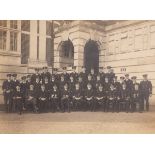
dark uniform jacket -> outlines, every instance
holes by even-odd
[[[75,88],[75,82],[73,81],[72,83],[70,80],[69,85],[69,89],[71,94],[72,94]]]
[[[74,98],[79,98],[83,97],[81,89],[77,90],[75,88],[72,94],[74,96],[76,97]]]
[[[106,95],[105,94],[104,90],[100,91],[98,88],[96,91],[95,97],[98,98],[103,98],[101,97],[105,98]]]
[[[11,79],[10,81],[6,80],[3,82],[2,88],[4,95],[10,96],[12,93],[13,89]],[[8,92],[7,93],[7,91],[8,91]]]
[[[64,88],[61,94],[62,98],[65,99],[63,98],[69,98],[70,97],[70,93],[69,89],[65,90]],[[68,96],[69,97],[67,97],[67,96]]]
[[[152,85],[151,81],[147,80],[148,81],[141,81],[139,86],[140,94],[148,94],[146,95],[152,94]]]
[[[53,99],[59,99],[60,95],[59,90],[57,89],[54,90],[54,89],[50,91],[50,98]]]
[[[41,78],[44,84],[44,80],[46,76],[48,79],[49,82],[50,80],[51,74],[49,72],[43,73],[41,75]]]
[[[27,90],[27,100],[31,95],[31,97],[36,98],[36,91],[34,90]]]
[[[90,89],[86,89],[85,94],[85,98],[87,98],[85,99],[90,98],[94,96],[94,92],[92,88],[89,90]]]
[[[26,81],[25,83],[21,83],[21,90],[23,97],[26,97],[27,87]]]
[[[36,77],[40,77],[38,78],[41,79],[41,75],[39,74],[33,74],[31,77],[31,82],[34,83],[35,83],[36,79]]]
[[[114,76],[115,78],[115,73],[111,73],[113,72],[109,73],[106,73],[106,75],[108,78],[110,83],[114,82],[113,81]]]
[[[12,87],[14,92],[16,90],[16,86],[20,84],[21,83],[17,80],[13,81],[11,81],[12,83]]]
[[[41,89],[41,85],[39,81],[38,84],[36,81],[34,84],[34,89],[36,93],[36,96],[38,99],[39,95]]]
[[[109,89],[107,97],[109,100],[112,100],[116,99],[117,95],[117,93],[115,89]]]
[[[47,100],[49,96],[48,92],[45,90],[44,91],[40,90],[39,95],[39,100],[41,98],[45,98]]]
[[[108,82],[109,83],[104,83],[103,88],[106,94],[108,94],[110,87],[110,83]]]
[[[139,96],[139,83],[133,83],[132,94],[133,99],[134,98],[138,98]]]
[[[23,95],[21,90],[19,91],[15,90],[17,91],[14,91],[13,95],[13,99],[21,99]]]
[[[133,84],[132,80],[129,79],[124,81],[126,85],[127,89],[130,89],[128,90],[132,91],[133,85]]]
[[[126,88],[126,89],[121,88],[121,99],[126,100],[130,100],[131,98],[131,91],[130,90]]]

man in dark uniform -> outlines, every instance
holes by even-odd
[[[108,71],[106,75],[108,76],[109,81],[110,85],[113,81],[113,79],[115,75],[114,71],[111,66],[107,66],[107,71]]]
[[[28,90],[27,88],[26,101],[27,106],[30,106],[28,105],[32,106],[33,112],[38,112],[37,102],[36,97],[36,91],[34,89],[34,85],[32,84],[30,84]]]
[[[41,77],[43,84],[45,81],[45,77],[49,79],[47,80],[50,81],[51,74],[50,73],[49,71],[48,73],[48,68],[47,67],[43,67],[43,74],[42,72]]]
[[[81,75],[79,75],[77,80],[77,84],[78,82],[80,86],[80,90],[83,92],[81,93],[84,93],[86,82],[84,82]]]
[[[91,74],[88,74],[87,79],[87,84],[90,83],[92,87],[93,90],[95,90],[95,81],[93,79]],[[87,85],[86,86],[87,88]]]
[[[36,98],[37,106],[39,106],[39,95],[41,87],[40,80],[39,76],[36,76],[36,79],[33,84],[34,85],[34,89],[36,94]]]
[[[146,104],[146,110],[149,111],[149,98],[152,94],[152,85],[151,81],[148,80],[147,75],[148,74],[144,74],[143,77],[143,81],[141,81],[139,87],[140,93],[141,107],[141,111],[145,110],[144,109],[144,104]]]
[[[139,106],[139,113],[141,109],[140,108],[140,104],[139,100],[140,102],[139,95],[139,83],[137,83],[136,78],[138,77],[134,76],[131,78],[133,83],[132,94],[131,110],[133,113],[136,109],[137,105]]]
[[[12,94],[13,90],[12,87],[13,89],[11,79],[11,74],[7,74],[7,80],[4,81],[2,87],[3,92],[4,96],[4,100],[5,108],[6,112],[11,112],[12,106]]]
[[[74,81],[76,81],[78,77],[78,73],[76,71],[76,66],[74,66],[72,67],[73,71],[73,72],[70,73],[70,77],[71,75],[74,79]]]
[[[107,97],[110,87],[110,84],[108,76],[106,74],[105,79],[105,81],[103,87],[104,90]]]
[[[31,84],[32,84],[31,79],[31,75],[27,75],[26,83],[27,87],[28,90]]]
[[[69,74],[67,72],[67,67],[63,67],[63,73],[62,74],[64,77],[65,82],[68,82],[69,78]]]
[[[80,75],[82,77],[82,81],[86,82],[87,80],[87,76],[86,69],[83,65],[82,67],[82,71],[79,73],[79,77]]]
[[[131,92],[132,90],[132,84],[133,84],[131,79],[129,79],[129,74],[125,74],[125,80],[124,81],[126,84],[127,90],[128,88]]]
[[[120,79],[119,84],[120,82],[121,88],[122,86],[125,82],[124,80],[125,80],[124,76],[121,76]]]
[[[77,109],[76,108],[75,106],[74,108],[74,105],[72,101],[73,92],[75,88],[75,83],[73,75],[70,75],[70,79],[68,84],[69,84],[70,98],[71,103],[70,104],[73,110]]]
[[[64,86],[64,87],[61,93],[61,104],[62,112],[65,112],[67,110],[69,113],[70,111],[70,93],[68,88],[68,84],[66,83]]]
[[[23,76],[22,79],[21,84],[19,85],[21,85],[22,99],[23,106],[23,110],[26,110],[26,95],[27,89],[26,76]]]
[[[49,109],[53,112],[60,110],[59,101],[60,103],[60,93],[56,84],[54,84],[53,87],[52,91],[51,89],[50,92],[49,96],[50,100]]]
[[[57,80],[55,75],[53,74],[52,73],[50,83],[52,89],[54,85],[57,85],[58,88],[58,80]]]
[[[103,71],[103,67],[99,67],[99,71],[100,79],[102,83],[102,85],[105,81],[105,73]]]
[[[120,110],[120,104],[121,94],[121,90],[122,84],[121,86],[120,82],[117,81],[117,77],[116,75],[113,79],[113,82],[114,88],[116,92],[116,101],[115,105],[116,105],[115,111],[119,112]]]
[[[106,96],[105,92],[103,88],[103,85],[100,83],[97,87],[97,89],[95,95],[95,99],[96,105],[94,108],[94,112],[96,109],[96,107],[97,105],[100,109],[101,107],[101,110],[105,111],[106,109],[105,110],[106,106]]]
[[[18,86],[17,84],[16,89],[13,94],[13,101],[17,108],[16,108],[18,113],[21,115],[22,113],[23,103],[22,105],[23,101],[22,97],[23,98],[22,92],[19,84]]]
[[[72,101],[76,111],[81,109],[82,111],[83,101],[83,97],[81,89],[79,83],[76,83],[75,86],[74,91],[72,93]]]
[[[117,106],[116,101],[117,97],[117,93],[115,88],[113,84],[111,82],[110,87],[110,88],[108,92],[107,99],[107,103],[106,110],[109,111],[110,109],[111,108],[112,108],[112,112],[114,112],[118,109]]]
[[[95,82],[96,78],[96,75],[94,69],[92,67],[90,74],[92,77],[93,82]]]
[[[129,88],[128,90],[126,83],[123,83],[121,89],[121,94],[120,105],[120,109],[124,109],[125,107],[125,111],[128,113],[130,111],[131,97],[131,92]]]
[[[64,86],[68,81],[66,83],[64,76],[65,75],[61,75],[59,85],[59,89],[60,91],[63,90]]]
[[[35,68],[35,72],[31,77],[31,81],[33,84],[36,80],[36,77],[39,77],[40,79],[39,68]]]
[[[96,91],[97,89],[101,83],[102,86],[103,84],[101,79],[101,75],[99,74],[97,74],[95,82],[95,87]]]
[[[56,68],[53,69],[53,74],[52,74],[55,78],[57,84],[59,83],[60,78],[60,74],[58,74],[58,69]],[[59,85],[57,85],[57,86],[58,86]]]
[[[12,74],[13,79],[12,80],[12,86],[15,91],[17,84],[18,86],[20,82],[19,81],[18,79],[17,81],[17,74]]]
[[[94,91],[92,87],[92,84],[90,83],[87,84],[87,90],[86,88],[85,93],[84,97],[85,95],[86,106],[85,110],[89,110],[89,108],[92,112],[94,109],[94,103],[95,105],[94,100]]]
[[[112,83],[114,86],[117,92],[119,92],[121,88],[121,84],[117,81],[117,76],[114,76],[113,79],[113,83]]]
[[[17,74],[12,74],[12,79],[11,83],[12,81],[12,86],[13,92],[13,94],[15,90],[16,92],[16,86],[19,85],[20,85],[19,79],[18,81],[17,78]],[[16,110],[16,104],[14,104],[13,100],[12,103],[12,109],[11,107],[12,112],[15,112]]]
[[[39,93],[39,112],[47,112],[48,105],[49,93],[46,91],[45,86],[43,83],[41,86],[41,89]]]

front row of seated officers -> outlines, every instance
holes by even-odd
[[[121,76],[118,82],[117,77],[110,66],[108,66],[108,73],[102,72],[102,68],[100,68],[99,73],[95,74],[93,68],[90,73],[86,73],[83,66],[83,71],[79,73],[73,72],[69,74],[65,71],[61,74],[56,73],[51,75],[48,71],[46,67],[43,67],[45,71],[41,74],[38,73],[38,69],[36,69],[36,73],[31,75],[23,76],[20,82],[17,78],[17,74],[7,74],[7,80],[5,80],[2,87],[4,95],[4,101],[6,112],[17,112],[20,114],[24,111],[31,109],[37,113],[62,111],[60,112],[81,111],[90,111],[119,112],[123,111],[128,112],[134,112],[136,111],[143,112],[144,110],[149,111],[149,98],[152,93],[152,86],[151,81],[149,81],[146,74],[142,75],[143,80],[138,83],[135,76],[129,78],[129,74],[125,74],[125,76]]]

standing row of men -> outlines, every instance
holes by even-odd
[[[99,72],[96,74],[92,68],[90,72],[86,72],[85,67],[82,67],[82,71],[79,73],[76,72],[76,67],[73,67],[74,71],[71,73],[67,73],[66,68],[63,68],[65,72],[58,74],[56,69],[53,69],[55,73],[51,74],[48,72],[48,68],[44,66],[42,74],[37,67],[34,74],[21,77],[21,81],[17,80],[17,74],[7,74],[7,80],[4,82],[2,87],[4,95],[4,101],[6,109],[6,112],[14,112],[16,111],[20,114],[25,110],[31,109],[35,112],[48,112],[63,111],[61,112],[69,111],[67,112],[80,110],[85,111],[95,111],[97,110],[117,112],[124,111],[129,112],[133,112],[138,110],[140,112],[144,111],[144,109],[149,110],[149,97],[152,93],[152,84],[147,78],[146,74],[143,75],[143,79],[139,84],[136,80],[136,78],[134,75],[130,80],[129,74],[125,74],[125,76],[121,76],[119,82],[117,81],[117,77],[110,66],[107,67],[107,72],[105,73],[102,67],[99,68]]]

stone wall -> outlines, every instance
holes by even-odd
[[[155,100],[155,21],[124,21],[126,22],[121,22],[111,26],[107,26],[105,29],[106,31],[106,52],[104,56],[105,58],[100,61],[100,63],[105,63],[106,66],[110,65],[110,66],[114,67],[115,72],[117,73],[118,77],[125,74],[125,73],[129,73],[131,77],[132,76],[134,75],[138,77],[138,81],[142,80],[142,76],[144,73],[148,74],[148,78],[152,81],[153,87],[153,91],[152,102],[150,103],[154,104]]]

